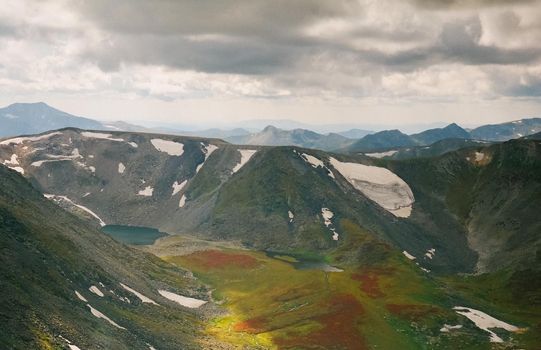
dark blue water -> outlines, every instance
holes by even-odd
[[[107,225],[102,228],[103,232],[111,236],[116,240],[121,242],[125,244],[134,245],[149,245],[153,244],[156,240],[162,237],[167,236],[167,234],[153,228],[135,226],[113,225]]]

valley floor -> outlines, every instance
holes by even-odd
[[[318,269],[299,269],[294,266],[303,256],[277,255],[243,249],[233,243],[206,242],[187,236],[170,236],[159,240],[152,246],[145,248],[169,262],[191,270],[195,276],[211,287],[213,300],[227,309],[228,313],[210,320],[206,329],[207,333],[225,343],[244,349],[516,349],[535,349],[541,340],[536,329],[539,325],[539,310],[519,311],[524,309],[505,301],[507,297],[500,293],[493,304],[490,294],[476,278],[455,277],[446,279],[435,278],[400,256],[392,256],[383,264],[363,267],[355,266],[340,266],[344,271],[329,272]],[[477,324],[452,308],[457,306],[467,307],[487,313]],[[516,326],[513,332],[500,328],[483,328],[490,316]]]

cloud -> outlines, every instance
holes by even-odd
[[[138,0],[93,1],[55,0],[44,2],[24,0],[0,16],[0,45],[4,48],[0,60],[0,91],[16,90],[25,93],[31,90],[155,97],[164,100],[234,96],[246,98],[293,98],[350,99],[399,97],[420,100],[451,98],[467,90],[471,98],[483,99],[505,97],[539,96],[538,67],[541,61],[541,4],[528,1],[479,1],[321,0],[237,0],[233,1],[167,0],[148,1]]]

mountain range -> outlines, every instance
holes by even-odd
[[[292,349],[325,342],[329,336],[342,348],[351,348],[351,344],[400,344],[415,350],[430,341],[440,349],[489,348],[489,338],[531,349],[541,342],[536,327],[541,308],[539,301],[541,230],[536,214],[541,202],[541,141],[523,138],[500,143],[470,143],[441,155],[401,160],[378,159],[357,154],[342,154],[291,146],[238,146],[216,139],[134,132],[100,131],[66,128],[35,135],[0,140],[0,218],[5,252],[0,269],[10,301],[1,303],[2,316],[13,331],[4,333],[3,343],[15,348],[45,343],[51,347],[75,344],[83,348],[227,348],[231,346],[258,349],[253,340],[271,342],[262,348]],[[116,242],[98,231],[102,224],[150,226],[172,234],[152,249],[168,262]],[[484,311],[515,324],[491,334],[456,316],[470,312],[467,307]],[[319,258],[332,265],[329,272],[286,269],[288,263]],[[192,248],[185,254],[184,235],[211,242],[225,241],[239,248]],[[160,290],[209,303],[195,310],[174,304]],[[346,310],[367,310],[357,328]],[[285,272],[295,278],[276,289]],[[318,327],[326,327],[326,337],[318,338]],[[331,304],[319,304],[326,295],[332,296]],[[344,328],[356,341],[350,344],[344,335]],[[218,264],[232,264],[222,271]],[[215,288],[212,299],[206,293]],[[196,273],[195,280],[186,269]]]
[[[414,134],[408,135],[398,130],[387,130],[376,132],[360,129],[353,129],[331,133],[320,133],[307,129],[311,126],[300,123],[289,122],[277,123],[285,127],[298,126],[292,129],[285,129],[270,125],[255,133],[250,126],[260,125],[262,120],[255,124],[246,124],[244,128],[215,128],[193,131],[182,130],[164,126],[146,127],[135,125],[125,122],[101,122],[91,119],[74,116],[51,107],[44,103],[16,104],[0,109],[0,136],[14,136],[24,134],[32,134],[65,127],[75,127],[83,129],[156,133],[213,138],[220,138],[234,144],[269,146],[294,146],[349,153],[363,153],[387,151],[395,151],[399,148],[404,150],[411,147],[427,146],[445,139],[469,139],[500,142],[529,135],[541,131],[541,118],[523,119],[506,123],[481,126],[472,130],[466,130],[453,123],[441,128],[430,129]],[[338,125],[328,126],[334,130],[338,129]],[[447,151],[457,149],[450,146]]]

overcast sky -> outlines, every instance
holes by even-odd
[[[457,122],[466,125],[505,121],[541,115],[541,1],[469,0],[239,0],[234,1],[168,0],[54,0],[48,1],[0,0],[0,103],[43,101],[71,113],[104,119],[147,120],[210,125],[257,118],[291,119],[312,123],[404,124],[409,123]]]

